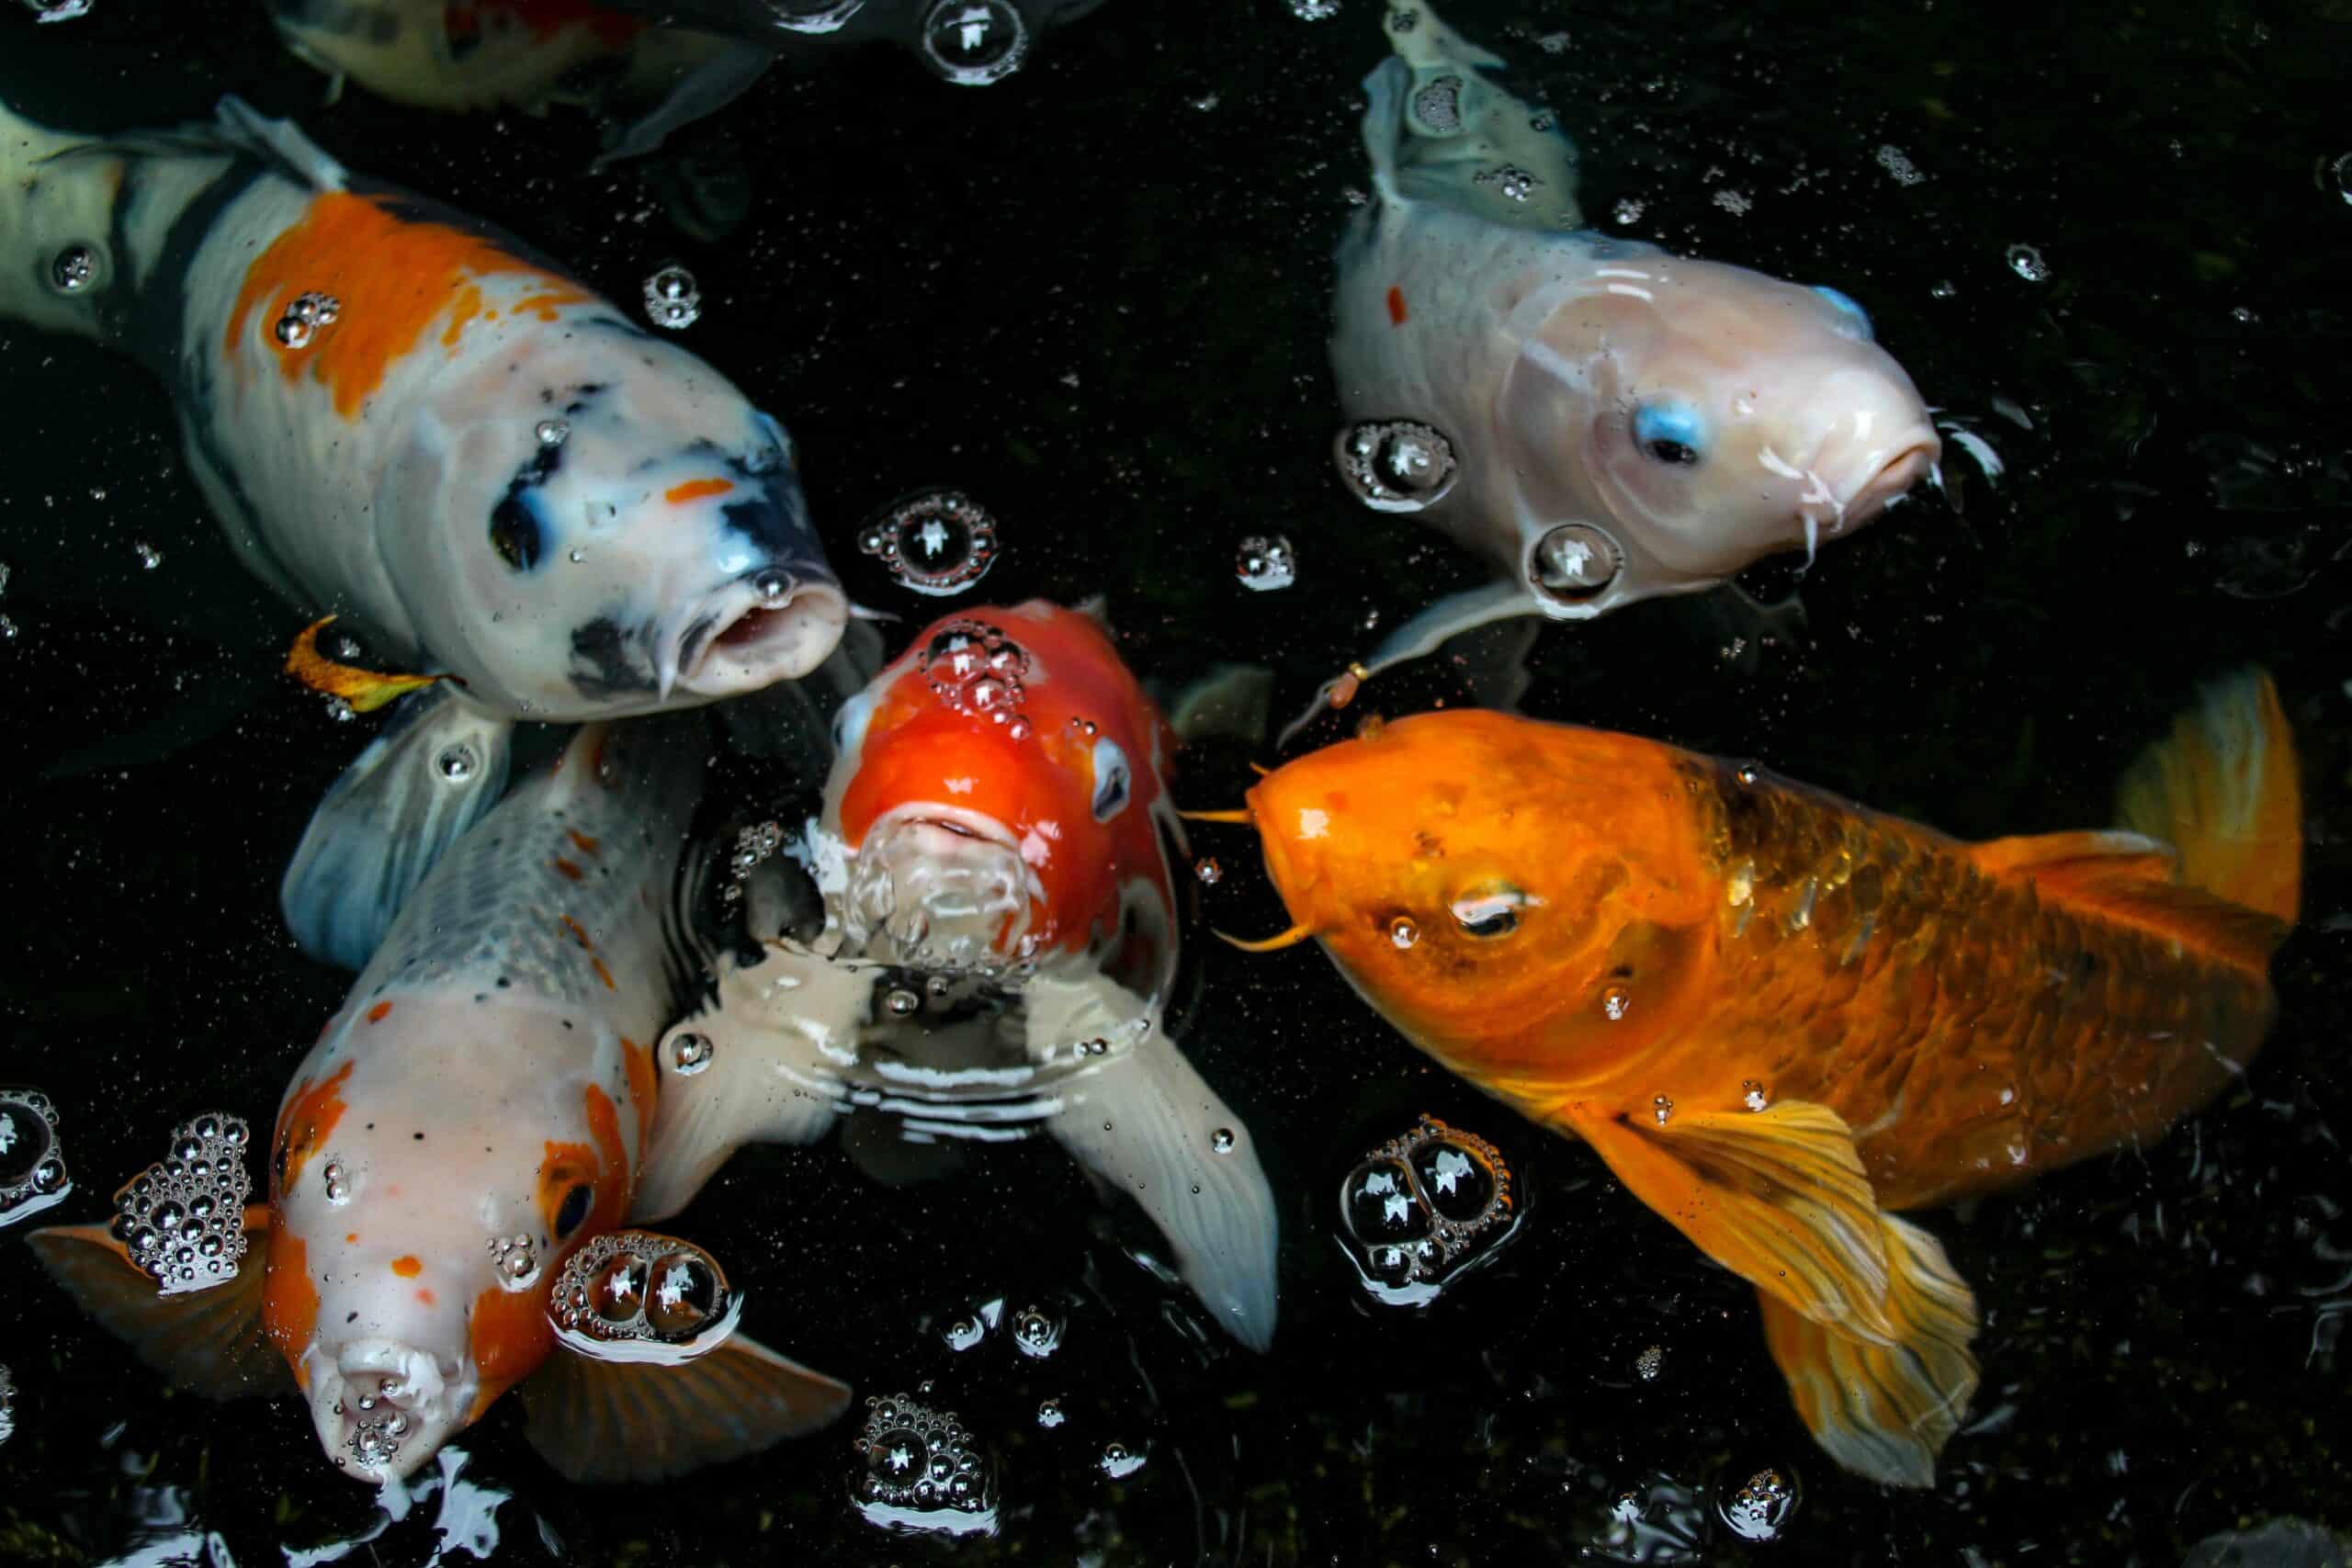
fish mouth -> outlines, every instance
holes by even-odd
[[[1917,483],[1928,477],[1940,454],[1940,443],[1931,431],[1903,447],[1894,457],[1881,464],[1849,492],[1839,510],[1842,527],[1850,528],[1871,521],[1901,500]]]
[[[679,629],[665,638],[658,659],[659,693],[664,701],[677,689],[712,699],[742,694],[808,674],[833,652],[850,618],[848,600],[829,571],[805,565],[798,568],[769,567],[724,586],[679,621]]]
[[[1005,825],[981,812],[933,802],[895,807],[870,828],[852,862],[840,911],[842,926],[865,956],[884,962],[974,974],[995,974],[1021,958],[1034,902],[1044,897],[1042,884],[1023,858],[1022,842]]]
[[[471,1369],[393,1340],[354,1341],[331,1349],[315,1344],[305,1352],[311,1415],[324,1453],[348,1476],[375,1484],[404,1479],[418,1470],[463,1426],[474,1399],[476,1380]]]

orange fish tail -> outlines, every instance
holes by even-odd
[[[2299,913],[2302,833],[2299,766],[2292,734],[2269,675],[2249,667],[2205,686],[2195,705],[2178,716],[2171,735],[2151,745],[2127,770],[2118,784],[2117,807],[2120,826],[2175,846],[2180,881],[2233,904],[2269,915],[2290,926]]]

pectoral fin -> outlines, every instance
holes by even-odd
[[[281,907],[298,946],[313,957],[354,970],[364,968],[404,902],[445,852],[496,803],[507,781],[514,726],[442,685],[404,698],[390,727],[369,745],[332,786],[311,817],[280,886]]]
[[[1544,606],[1523,583],[1503,578],[1478,588],[1449,595],[1431,604],[1393,632],[1364,664],[1323,684],[1312,704],[1277,735],[1277,747],[1284,747],[1332,702],[1336,689],[1351,679],[1358,682],[1392,667],[1430,654],[1457,636],[1498,621],[1546,614]]]
[[[1248,1128],[1204,1081],[1140,999],[1100,975],[1075,979],[1040,976],[1026,987],[1029,1050],[1033,1059],[1046,1060],[1091,1037],[1109,1042],[1109,1052],[1056,1086],[1061,1105],[1046,1123],[1054,1135],[1082,1165],[1136,1200],[1171,1245],[1181,1275],[1223,1326],[1245,1346],[1263,1352],[1275,1329],[1278,1223],[1271,1192]]]
[[[851,1396],[848,1385],[787,1359],[738,1332],[708,1353],[678,1364],[600,1361],[560,1348],[524,1386],[526,1438],[555,1471],[575,1483],[655,1481],[766,1450],[783,1439],[822,1427],[842,1415]]]
[[[54,1226],[31,1232],[26,1239],[47,1273],[95,1320],[131,1346],[141,1359],[186,1391],[220,1400],[291,1392],[293,1383],[285,1361],[262,1332],[261,1310],[270,1220],[267,1208],[254,1204],[244,1213],[248,1249],[234,1278],[209,1289],[164,1296],[153,1280],[131,1262],[122,1244],[103,1225]]]
[[[1768,1343],[1803,1419],[1821,1447],[1846,1468],[1884,1484],[1932,1487],[1937,1457],[1962,1420],[1980,1377],[1969,1347],[1977,1328],[1973,1296],[1952,1270],[1936,1238],[1899,1218],[1882,1218],[1894,1264],[1889,1309],[1898,1331],[1895,1344],[1881,1345],[1851,1337],[1805,1317],[1768,1292],[1759,1292]]]
[[[1956,1427],[1978,1378],[1968,1347],[1977,1326],[1973,1301],[1930,1235],[1879,1211],[1845,1122],[1826,1106],[1791,1100],[1758,1111],[1668,1111],[1665,1122],[1567,1107],[1562,1118],[1594,1146],[1627,1187],[1716,1260],[1756,1285],[1766,1304],[1768,1335],[1806,1423],[1832,1457],[1872,1478],[1900,1484],[1931,1484],[1934,1455]]]
[[[868,971],[820,957],[793,944],[772,943],[761,963],[747,969],[722,959],[718,1003],[667,1032],[655,1053],[661,1077],[643,1173],[630,1216],[634,1224],[661,1221],[683,1208],[736,1149],[748,1143],[807,1144],[823,1135],[835,1118],[841,1070],[855,1060],[858,1032],[865,1021],[873,985]]]

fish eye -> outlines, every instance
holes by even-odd
[[[556,1240],[561,1241],[569,1238],[587,1218],[593,1195],[591,1187],[585,1182],[576,1182],[567,1191],[558,1211],[555,1223]]]
[[[861,693],[843,705],[835,716],[832,727],[832,739],[837,754],[851,754],[861,749],[876,706],[876,694],[870,691]]]
[[[1874,335],[1871,322],[1867,313],[1860,304],[1841,291],[1827,286],[1814,286],[1814,291],[1848,317],[1863,341],[1872,341]]]
[[[537,565],[541,552],[541,530],[526,502],[511,493],[498,503],[492,513],[489,532],[491,546],[509,567],[516,570],[528,570]]]
[[[1128,801],[1130,790],[1129,764],[1122,748],[1106,736],[1096,739],[1092,753],[1092,763],[1095,785],[1091,809],[1096,821],[1106,821],[1122,810]]]
[[[1663,464],[1683,467],[1696,466],[1703,459],[1705,446],[1705,422],[1696,407],[1679,399],[1644,402],[1636,407],[1632,426],[1635,444],[1654,460]]]
[[[1519,927],[1520,910],[1531,902],[1521,891],[1507,885],[1489,885],[1465,892],[1452,902],[1449,912],[1463,933],[1482,940],[1498,939],[1510,934]]]

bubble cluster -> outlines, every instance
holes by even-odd
[[[1242,585],[1256,592],[1270,592],[1287,588],[1295,581],[1295,565],[1292,547],[1285,536],[1248,536],[1241,540],[1237,549],[1236,576]]]
[[[1451,74],[1436,78],[1418,89],[1410,99],[1410,112],[1419,128],[1431,136],[1452,136],[1461,131],[1460,99],[1464,84],[1461,77]]]
[[[1568,602],[1585,599],[1611,584],[1623,570],[1624,555],[1614,540],[1602,530],[1585,523],[1567,523],[1550,529],[1538,540],[1531,559],[1531,574],[1534,587],[1548,596]]]
[[[1005,0],[941,0],[931,8],[919,35],[921,57],[944,80],[954,85],[979,86],[993,84],[1019,70],[1027,56],[1030,39],[1020,12]]]
[[[738,833],[735,846],[729,858],[726,879],[720,886],[720,897],[731,904],[742,897],[745,885],[757,867],[777,852],[784,841],[784,830],[776,821],[770,820],[742,828]]]
[[[88,288],[97,277],[99,268],[96,254],[88,245],[74,244],[61,249],[51,261],[51,282],[60,292],[75,293]]]
[[[860,531],[857,541],[863,553],[877,558],[902,586],[928,596],[952,596],[976,584],[989,570],[998,551],[996,524],[988,513],[966,495],[952,490],[933,487],[893,503]]]
[[[994,1530],[995,1479],[971,1437],[952,1411],[935,1408],[903,1394],[867,1398],[867,1416],[852,1445],[863,1467],[849,1479],[853,1499],[868,1520],[886,1527],[958,1533]]]
[[[1029,655],[994,626],[980,621],[958,619],[942,628],[922,653],[922,667],[934,694],[948,706],[1008,726],[1017,739],[1030,733],[1030,722],[1021,711],[1026,694],[1023,682],[1031,671]]]
[[[339,300],[329,295],[307,291],[291,301],[275,325],[275,336],[281,345],[289,349],[300,349],[311,342],[318,330],[333,323],[339,316]]]
[[[1635,1357],[1635,1373],[1643,1382],[1655,1382],[1664,1371],[1665,1353],[1662,1346],[1653,1344],[1644,1348]]]
[[[36,1215],[62,1201],[73,1189],[57,1134],[58,1112],[45,1096],[29,1089],[0,1089],[0,1227]]]
[[[1444,498],[1454,483],[1460,470],[1452,442],[1436,428],[1414,420],[1363,422],[1344,429],[1335,441],[1335,457],[1342,482],[1360,502],[1377,512],[1406,513],[1419,512]]]
[[[536,1241],[530,1235],[519,1233],[511,1236],[491,1236],[485,1248],[490,1253],[500,1286],[511,1292],[524,1292],[536,1284],[542,1271]]]
[[[683,330],[700,319],[702,298],[697,282],[690,271],[674,264],[662,267],[646,279],[642,291],[648,317],[656,326],[671,330]]]
[[[820,34],[837,30],[864,7],[866,0],[766,0],[775,26],[790,31]]]
[[[1368,1292],[1387,1305],[1424,1305],[1465,1273],[1491,1259],[1517,1229],[1518,1216],[1508,1166],[1495,1145],[1424,1114],[1411,1132],[1374,1149],[1351,1170],[1340,1190],[1343,1246]]]
[[[163,559],[162,552],[148,541],[137,540],[132,545],[133,551],[142,569],[152,570],[159,567]]]
[[[1717,1511],[1728,1529],[1741,1539],[1760,1542],[1780,1540],[1801,1501],[1801,1491],[1792,1472],[1769,1468],[1755,1472],[1736,1488],[1727,1486],[1717,1501]]]
[[[13,1434],[14,1423],[13,1403],[15,1391],[8,1369],[0,1364],[0,1443],[6,1443]]]
[[[232,1279],[248,1247],[243,1216],[252,1185],[243,1159],[251,1136],[245,1122],[232,1115],[210,1111],[189,1119],[173,1130],[169,1155],[127,1184],[118,1195],[111,1232],[124,1246],[130,1261],[155,1280],[162,1293],[169,1295],[208,1289]]]
[[[716,1260],[702,1247],[655,1233],[632,1229],[597,1235],[565,1262],[549,1299],[548,1313],[566,1346],[600,1359],[679,1361],[704,1354],[727,1339],[740,1318],[743,1298],[730,1289]]]
[[[1491,170],[1481,171],[1473,176],[1473,184],[1493,189],[1510,201],[1524,203],[1543,182],[1530,172],[1516,165],[1505,164]]]

